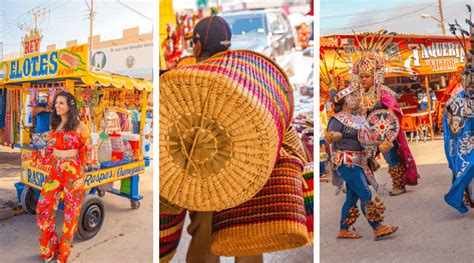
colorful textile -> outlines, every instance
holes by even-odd
[[[474,142],[472,138],[474,138],[474,118],[466,118],[459,114],[463,109],[464,105],[462,101],[464,98],[464,92],[457,94],[447,103],[443,118],[443,131],[445,152],[449,166],[453,173],[453,183],[449,191],[444,198],[446,202],[461,213],[468,213],[468,208],[463,200],[465,191],[473,181],[474,171],[474,167],[473,163],[474,159]],[[458,117],[462,118],[461,121],[453,121]]]
[[[37,225],[40,236],[39,238],[41,258],[49,258],[54,255],[62,262],[66,262],[70,253],[72,242],[78,226],[84,188],[84,181],[82,167],[86,139],[75,132],[59,131],[53,131],[49,137],[45,154],[39,157],[42,164],[51,164],[51,170],[50,174],[43,185],[37,207]],[[62,196],[64,207],[64,222],[62,230],[63,234],[61,239],[58,243],[58,236],[55,230],[55,215],[58,208],[59,201]],[[79,149],[79,154],[73,157],[60,158],[53,155],[54,149],[63,150]]]
[[[180,241],[186,213],[186,210],[184,210],[178,214],[160,214],[160,262],[169,262],[175,253]]]
[[[408,146],[408,143],[403,132],[400,132],[396,140],[398,147],[397,155],[399,160],[403,165],[406,169],[406,173],[403,179],[403,185],[418,185],[418,174],[416,164],[414,160],[413,156]],[[401,123],[402,116],[402,112],[394,96],[390,92],[383,88],[382,90],[381,101],[383,105],[394,112],[397,116],[399,123]]]
[[[306,223],[309,235],[311,241],[313,241],[314,231],[314,162],[310,162],[304,165],[304,170],[302,176],[306,184],[304,188],[303,187],[304,202],[306,213]]]

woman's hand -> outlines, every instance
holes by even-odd
[[[342,134],[341,132],[337,132],[331,131],[327,133],[326,140],[330,143],[332,143],[338,141],[342,139]]]
[[[385,141],[381,143],[378,146],[379,151],[383,153],[385,153],[389,152],[392,147],[393,147],[393,143],[389,141]]]

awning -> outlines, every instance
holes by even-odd
[[[99,84],[105,87],[109,87],[111,86],[116,88],[133,89],[135,88],[139,90],[144,90],[144,89],[148,92],[152,91],[153,85],[151,82],[135,79],[117,75],[110,75],[98,72],[88,71],[86,75],[80,78],[83,83],[87,85],[92,85]]]

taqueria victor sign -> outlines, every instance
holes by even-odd
[[[460,43],[453,37],[427,37],[404,35],[401,37],[394,37],[391,45],[387,53],[397,54],[390,57],[390,62],[386,72],[388,77],[392,76],[407,75],[423,75],[453,72],[457,72],[458,68],[465,65],[466,57]],[[357,45],[354,35],[340,35],[336,36],[331,36],[328,38],[340,38],[345,48],[345,52],[348,56],[350,64],[356,57],[354,45]],[[466,43],[469,47],[469,42],[467,39]]]

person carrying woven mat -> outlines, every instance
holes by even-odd
[[[378,196],[372,199],[372,193],[368,186],[370,184],[377,190],[377,184],[368,165],[368,159],[377,148],[382,152],[386,152],[390,149],[390,145],[386,143],[379,143],[375,141],[371,133],[371,129],[365,118],[354,114],[357,104],[357,99],[353,96],[355,90],[351,86],[338,90],[331,90],[331,96],[335,106],[334,110],[336,114],[329,120],[328,127],[327,140],[331,145],[331,158],[336,171],[336,176],[340,176],[346,183],[347,188],[346,195],[346,200],[342,208],[340,226],[340,230],[337,237],[340,238],[357,239],[362,237],[357,233],[349,230],[349,227],[355,223],[359,214],[359,210],[356,204],[359,198],[361,201],[361,210],[374,230],[376,238],[390,235],[397,231],[398,227],[394,225],[382,225],[383,215],[385,208],[383,203]]]
[[[212,16],[201,19],[196,25],[193,32],[194,51],[197,62],[207,59],[220,52],[228,50],[230,46],[231,36],[231,29],[227,22],[222,18],[218,16]],[[188,249],[186,257],[186,262],[191,263],[215,263],[220,262],[219,257],[211,252],[212,232],[212,212],[207,212],[189,211],[191,222],[187,229],[188,233],[192,236]],[[235,262],[242,263],[256,263],[263,262],[263,255],[239,257],[235,257]]]

